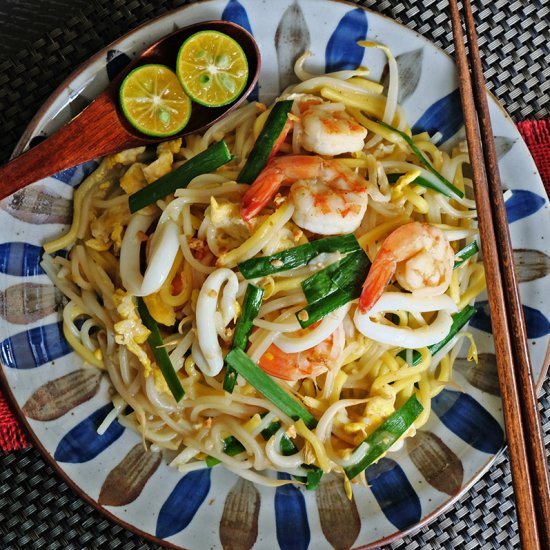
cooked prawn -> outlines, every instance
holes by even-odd
[[[320,343],[313,347],[297,353],[286,353],[274,344],[270,345],[258,362],[259,366],[267,373],[274,377],[290,381],[294,381],[309,377],[314,378],[329,370],[344,349],[345,338],[342,326],[340,324],[331,335]],[[297,332],[310,330],[314,327],[307,328]]]
[[[354,172],[336,160],[326,160],[317,156],[291,155],[272,159],[244,195],[241,204],[241,216],[247,222],[266,206],[281,186],[291,186],[289,197],[295,207],[293,220],[300,228],[324,235],[351,233],[358,228],[365,213],[368,201],[367,182]]]
[[[297,97],[289,96],[296,101],[293,109],[279,137],[273,147],[269,159],[273,157],[279,149],[289,133],[293,131],[293,144],[298,145],[307,151],[322,155],[333,156],[346,153],[358,152],[363,149],[368,130],[346,112],[344,105],[340,103],[326,102],[315,96],[300,95]]]
[[[343,104],[333,103],[323,103],[321,104],[310,104],[302,114],[299,121],[302,130],[301,145],[306,150],[317,154],[334,156],[341,154],[362,151],[368,131],[347,113]]]
[[[384,241],[373,262],[363,287],[359,302],[359,313],[366,313],[378,300],[394,274],[401,287],[412,292],[417,297],[442,295],[450,285],[455,254],[444,232],[432,225],[416,222],[412,222],[399,227],[391,233]]]

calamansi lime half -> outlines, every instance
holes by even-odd
[[[246,56],[240,45],[233,38],[217,31],[207,30],[196,33],[187,39],[180,48],[177,59],[176,72],[185,91],[195,102],[210,107],[218,107],[231,103],[240,95],[245,87],[248,77],[248,64]]]
[[[191,100],[184,91],[175,73],[166,66],[157,64],[148,64],[136,68],[127,75],[120,88],[119,94],[121,107],[128,121],[137,129],[143,133],[151,136],[160,137],[170,136],[179,132],[187,125],[191,112]]]

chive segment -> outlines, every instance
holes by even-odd
[[[337,252],[344,254],[360,250],[361,248],[357,239],[353,233],[339,236],[323,238],[276,253],[272,255],[250,259],[243,262],[238,265],[240,271],[246,279],[253,279],[292,269],[306,265],[317,256],[322,253],[330,253]]]
[[[240,441],[233,436],[229,436],[224,439],[224,448],[223,452],[229,456],[235,456],[245,451],[245,447],[240,443]],[[216,458],[209,455],[205,458],[205,462],[208,468],[211,468],[221,462],[220,460]]]
[[[137,298],[138,311],[144,325],[149,329],[150,333],[148,338],[148,342],[159,367],[173,396],[178,403],[185,393],[182,385],[172,364],[170,358],[166,349],[158,326],[156,322],[150,314],[145,303],[142,298]]]
[[[301,285],[307,301],[308,305],[296,314],[298,320],[302,328],[307,328],[333,311],[360,296],[363,284],[371,264],[367,256],[361,248],[352,252],[340,261],[330,265],[302,281]]]
[[[305,465],[301,465],[308,470],[305,482],[306,482],[306,489],[311,490],[316,490],[320,483],[322,477],[324,473],[322,469],[316,466],[312,465]]]
[[[244,351],[240,349],[233,349],[225,357],[226,362],[232,367],[263,395],[283,412],[295,420],[302,419],[308,428],[313,429],[317,424],[316,418],[274,381],[248,357]]]
[[[366,274],[365,270],[369,268],[370,262],[362,249],[360,249],[349,254],[341,260],[332,264],[310,276],[301,283],[302,289],[306,298],[308,303],[312,304],[332,293],[339,291],[346,291],[352,286],[360,288],[365,279]]]
[[[479,252],[479,247],[477,241],[473,241],[467,245],[458,252],[457,252],[455,256],[457,259],[454,264],[453,269],[456,269],[466,262],[470,258]]]
[[[416,184],[435,191],[441,193],[450,198],[455,198],[456,195],[452,193],[446,186],[438,180],[433,181],[420,175],[414,179],[412,183]],[[403,173],[391,173],[387,175],[388,183],[396,183],[400,177],[404,175]]]
[[[450,191],[456,196],[463,199],[464,194],[435,169],[414,142],[406,133],[374,117],[369,117],[370,119],[384,127],[400,135],[400,136],[409,146],[424,167],[430,172]],[[440,191],[442,190],[438,189],[436,190]]]
[[[258,314],[262,301],[265,290],[252,284],[248,284],[243,301],[242,312],[236,324],[232,349],[238,349],[245,350],[247,346],[249,336],[252,326],[253,321]],[[232,393],[237,379],[237,372],[230,366],[226,364],[226,371],[223,383],[223,387],[225,391]]]
[[[189,160],[179,167],[171,172],[163,176],[154,182],[129,196],[129,204],[130,212],[134,213],[181,188],[186,187],[192,179],[200,175],[211,172],[230,161],[232,157],[230,152],[225,142],[221,141],[212,145],[207,149]]]
[[[459,312],[453,315],[453,322],[447,336],[439,342],[428,347],[433,357],[438,352],[455,337],[458,333],[469,321],[473,317],[477,311],[475,307],[467,305]]]
[[[271,153],[285,126],[288,116],[293,104],[293,100],[278,101],[274,106],[269,114],[265,124],[256,141],[252,149],[244,166],[237,177],[237,182],[252,184],[267,162]]]
[[[418,417],[424,409],[414,393],[404,405],[403,405],[388,418],[353,451],[354,454],[362,452],[361,458],[355,463],[344,468],[347,478],[352,479],[355,477],[381,456],[405,433]]]
[[[447,336],[439,342],[427,347],[430,352],[432,356],[438,352],[454,338],[463,327],[467,324],[477,311],[475,307],[467,305],[459,312],[453,315],[452,314],[453,322]],[[416,366],[421,362],[422,358],[421,354],[417,350],[413,350],[412,366]],[[396,354],[403,359],[406,360],[406,349]]]

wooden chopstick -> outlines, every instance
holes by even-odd
[[[501,269],[508,308],[509,326],[513,333],[514,357],[517,378],[524,397],[520,401],[527,434],[527,451],[532,482],[537,504],[536,510],[539,524],[539,536],[543,548],[550,549],[550,483],[543,436],[537,402],[528,347],[528,340],[518,286],[512,248],[507,219],[490,116],[485,83],[477,39],[474,19],[470,2],[465,0],[463,4],[474,85],[474,95],[477,107],[485,161],[492,202],[493,223],[498,242],[504,243],[500,246]]]
[[[489,301],[506,429],[521,541],[524,548],[550,549],[550,488],[544,444],[531,369],[526,331],[520,299],[492,129],[491,125],[485,84],[473,16],[469,0],[463,1],[473,83],[470,72],[457,0],[449,0],[465,125],[472,170],[482,249],[486,271]]]

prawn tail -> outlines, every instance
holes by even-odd
[[[278,190],[281,184],[281,179],[275,174],[271,174],[268,167],[262,172],[254,182],[247,190],[243,196],[241,202],[241,217],[245,222],[249,222],[251,218],[255,216],[267,205]]]
[[[385,262],[378,262],[375,260],[371,267],[367,277],[363,285],[362,292],[360,296],[358,308],[360,313],[363,314],[370,310],[380,298],[391,279],[396,269],[396,263],[391,261]]]
[[[293,121],[289,119],[285,124],[279,136],[275,142],[269,155],[267,162],[271,161],[285,141],[289,133],[293,127]]]

